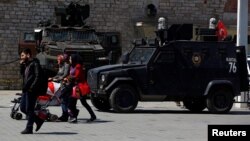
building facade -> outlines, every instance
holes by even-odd
[[[166,17],[169,24],[176,23],[192,23],[197,26],[208,26],[208,22],[211,17],[215,17],[223,20],[228,25],[236,25],[237,0],[104,0],[82,0],[80,4],[90,4],[90,17],[85,21],[99,32],[120,32],[121,36],[122,50],[125,51],[131,48],[131,42],[133,39],[142,35],[138,33],[139,31],[135,25],[138,22],[143,22],[151,26],[151,30],[144,29],[144,36],[148,32],[154,30],[154,26],[156,25],[158,17]],[[20,89],[21,81],[19,73],[18,48],[18,42],[21,36],[25,32],[31,32],[37,25],[38,21],[51,19],[52,22],[55,21],[54,10],[55,6],[64,6],[75,0],[1,0],[0,3],[0,61],[0,89]]]

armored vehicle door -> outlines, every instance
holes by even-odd
[[[159,48],[159,51],[151,61],[150,65],[148,66],[149,76],[148,84],[149,88],[149,94],[152,95],[166,95],[168,96],[177,93],[178,87],[178,81],[179,83],[178,74],[178,70],[176,69],[175,56],[174,48],[171,46],[167,47],[163,47]]]

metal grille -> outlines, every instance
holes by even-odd
[[[97,75],[93,75],[96,74],[91,71],[88,71],[87,77],[88,79],[88,83],[91,89],[92,90],[96,90],[97,88]]]

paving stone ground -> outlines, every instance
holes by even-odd
[[[98,118],[94,123],[85,123],[89,116],[87,112],[79,103],[77,105],[80,110],[79,118],[79,122],[75,124],[56,122],[45,122],[41,129],[32,135],[21,135],[20,133],[24,128],[26,124],[26,120],[15,120],[10,118],[11,105],[13,105],[10,101],[13,99],[19,97],[14,94],[20,91],[0,91],[0,141],[68,141],[167,141],[207,141],[207,125],[212,124],[250,124],[250,110],[246,108],[233,108],[229,114],[220,115],[210,114],[206,110],[202,113],[196,114],[188,112],[188,110],[177,107],[175,103],[171,102],[149,102],[139,103],[135,113],[121,114],[110,112],[101,112],[97,110],[91,105],[95,112]],[[61,114],[61,108],[57,106],[53,107],[49,107],[51,113],[59,115]],[[91,103],[88,99],[88,103],[91,104]]]

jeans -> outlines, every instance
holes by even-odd
[[[78,115],[79,111],[76,107],[77,103],[77,99],[72,97],[69,97],[68,110],[69,116],[72,118],[76,118]]]
[[[68,117],[68,110],[69,100],[73,86],[74,85],[70,84],[68,85],[64,85],[61,92],[62,103],[61,104],[62,112],[62,116],[66,118]]]
[[[69,100],[69,96],[63,96],[62,99],[61,107],[62,109],[62,116],[66,118],[68,117],[68,106]]]
[[[27,124],[26,127],[27,128],[32,130],[33,129],[33,125],[35,121],[36,117],[35,112],[34,113],[36,103],[37,97],[34,93],[27,92],[23,94],[21,99],[20,106],[20,110],[24,113],[25,113],[28,118]]]

